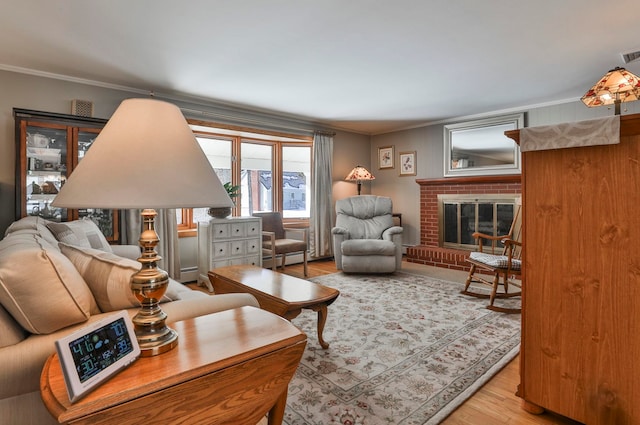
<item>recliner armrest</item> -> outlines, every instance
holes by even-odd
[[[333,227],[332,230],[332,234],[337,235],[349,235],[349,231],[345,228],[341,227]]]
[[[382,239],[389,240],[391,240],[394,234],[395,235],[400,234],[400,236],[403,232],[403,228],[399,226],[393,226],[383,231],[382,235]]]

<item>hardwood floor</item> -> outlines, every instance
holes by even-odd
[[[580,423],[548,412],[540,415],[531,415],[520,408],[521,399],[514,394],[519,382],[519,355],[493,378],[441,423],[447,425],[499,425],[504,424],[515,425],[560,424],[575,425]],[[462,282],[467,273],[439,268],[426,266],[403,262],[403,270],[428,275],[445,280]],[[308,278],[316,277],[337,272],[333,260],[316,260],[308,263]],[[302,263],[286,266],[284,273],[300,278],[304,278]]]

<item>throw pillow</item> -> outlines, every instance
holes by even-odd
[[[136,261],[118,256],[114,254],[90,248],[84,248],[60,242],[59,246],[62,252],[72,262],[91,290],[101,311],[106,312],[135,307],[140,305],[130,289],[130,277],[141,268],[141,264]],[[181,299],[175,291],[167,291],[160,302],[165,302]]]
[[[15,234],[0,241],[0,303],[26,331],[36,334],[48,334],[74,324],[84,322],[89,318],[92,311],[98,311],[92,294],[73,264],[62,253],[38,236]]]
[[[105,237],[95,223],[89,219],[81,219],[73,221],[58,223],[54,222],[50,222],[46,225],[54,235],[58,241],[68,244],[73,245],[101,250],[107,252],[113,252]]]

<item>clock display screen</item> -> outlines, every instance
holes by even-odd
[[[131,341],[123,318],[120,318],[69,343],[69,346],[80,382],[82,383],[133,351],[133,346]]]

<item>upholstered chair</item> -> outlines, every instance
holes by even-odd
[[[307,265],[307,229],[301,228],[285,228],[283,224],[282,216],[280,212],[256,212],[251,215],[262,218],[262,245],[263,257],[271,257],[273,271],[277,270],[277,257],[282,256],[281,266],[284,272],[287,254],[298,253],[303,253],[304,276],[308,276]],[[300,239],[291,238],[294,232],[300,233]]]
[[[392,200],[387,197],[371,195],[363,195],[351,197],[336,201],[336,225],[332,230],[334,257],[337,269],[345,272],[364,273],[390,273],[401,269],[402,253],[402,227],[394,226],[392,215]]]

